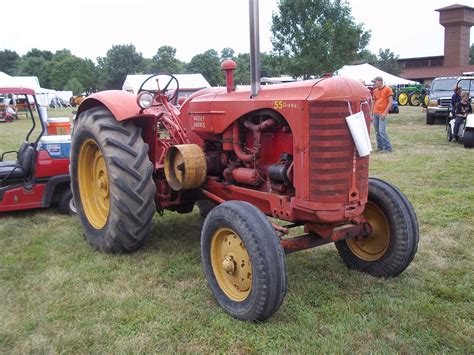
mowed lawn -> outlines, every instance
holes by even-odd
[[[4,353],[72,352],[77,353],[120,352],[317,352],[361,352],[474,353],[474,252],[474,151],[446,141],[444,125],[426,126],[421,108],[401,107],[401,114],[390,116],[389,131],[394,147],[393,154],[372,154],[370,174],[396,184],[408,197],[416,209],[421,231],[418,253],[409,268],[396,279],[379,279],[346,269],[332,244],[286,256],[290,289],[280,310],[266,322],[255,324],[233,320],[218,306],[208,288],[202,271],[199,246],[202,221],[197,212],[187,215],[166,212],[163,217],[156,214],[151,238],[141,250],[129,255],[108,255],[94,251],[83,238],[80,225],[75,218],[59,215],[55,209],[3,214],[0,218],[0,351]],[[0,151],[12,147],[14,138],[21,142],[20,127],[26,127],[25,120],[8,125],[0,123]]]

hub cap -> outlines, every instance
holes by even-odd
[[[78,161],[78,178],[81,201],[87,218],[89,222],[94,228],[99,229],[103,228],[107,221],[110,207],[109,184],[107,168],[103,155],[98,145],[91,139],[87,139],[82,145],[80,149]]]
[[[244,301],[248,296],[252,286],[252,267],[250,261],[249,255],[241,238],[233,231],[227,228],[221,228],[213,235],[211,243],[211,263],[217,282],[222,290],[228,297],[234,301]]]
[[[372,234],[367,238],[355,238],[347,239],[347,245],[354,254],[361,259],[367,261],[374,261],[380,259],[388,249],[390,237],[390,231],[389,224],[385,215],[381,209],[370,201],[366,206],[364,211],[364,215],[366,218],[372,229]]]

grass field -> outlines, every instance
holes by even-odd
[[[386,280],[374,278],[345,268],[334,246],[330,245],[286,256],[290,288],[281,309],[268,321],[258,324],[244,323],[231,318],[215,303],[201,270],[199,245],[201,220],[196,211],[188,216],[165,212],[165,217],[155,216],[153,233],[147,244],[138,252],[128,255],[107,255],[94,251],[83,239],[80,226],[74,218],[60,215],[53,209],[0,215],[0,351],[4,353],[74,352],[79,353],[114,352],[289,352],[466,353],[474,353],[474,258],[472,245],[474,238],[474,151],[446,141],[444,126],[425,126],[422,108],[402,107],[401,114],[390,116],[389,131],[394,148],[393,154],[374,154],[371,158],[371,174],[396,184],[409,198],[417,211],[421,234],[418,253],[410,267],[399,277]],[[0,151],[15,147],[14,141],[21,142],[20,128],[25,128],[25,120],[0,126]]]

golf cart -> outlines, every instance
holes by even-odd
[[[25,100],[27,113],[32,123],[32,128],[27,132],[24,142],[19,142],[17,150],[0,152],[0,212],[37,208],[46,208],[57,204],[62,213],[71,213],[75,210],[70,188],[69,165],[69,158],[70,136],[44,136],[46,129],[35,95],[34,90],[20,87],[0,87],[0,94],[12,94]],[[34,114],[31,106],[33,105],[35,109]]]
[[[460,125],[456,134],[459,138],[458,142],[463,143],[465,148],[474,148],[474,114],[469,114],[466,118]],[[459,86],[463,89],[461,90],[469,93],[469,102],[474,109],[474,77],[464,77],[457,80],[456,86]],[[455,122],[455,117],[451,116],[454,109],[450,107],[449,119],[446,123],[447,139],[451,142],[455,136],[454,132]]]

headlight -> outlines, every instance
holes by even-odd
[[[429,106],[437,106],[438,104],[437,100],[429,100]]]
[[[137,100],[138,105],[143,109],[147,109],[151,107],[153,103],[154,99],[154,95],[152,93],[145,91],[143,92],[142,92],[138,95]]]

